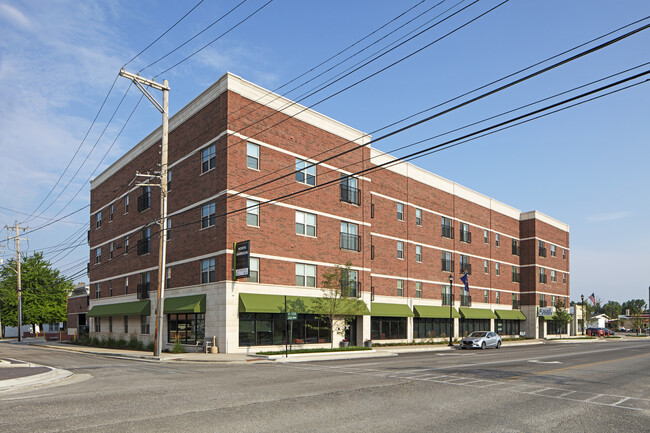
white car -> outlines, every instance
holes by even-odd
[[[494,332],[488,331],[474,331],[469,336],[465,337],[461,340],[460,347],[461,349],[472,348],[477,348],[484,349],[488,347],[494,347],[498,349],[501,347],[502,342],[500,336]]]

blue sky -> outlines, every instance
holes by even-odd
[[[414,161],[419,166],[522,210],[538,210],[571,226],[571,299],[594,293],[605,301],[647,297],[650,280],[650,211],[649,188],[650,84],[643,85]],[[198,1],[164,2],[86,1],[10,2],[0,0],[0,151],[0,226],[22,221],[43,201],[79,147],[120,68],[192,8]],[[376,76],[315,106],[316,110],[362,131],[371,131],[650,15],[650,1],[554,0],[539,2],[511,0],[469,25]],[[170,81],[170,110],[172,115],[228,70],[272,90],[324,61],[411,8],[409,12],[333,61],[278,92],[285,92],[404,24],[402,28],[360,55],[286,96],[297,100],[303,92],[453,7],[452,11],[471,5],[464,11],[301,103],[308,106],[391,64],[500,3],[494,0],[468,1],[339,1],[317,2],[274,0],[251,18],[191,58],[160,76]],[[60,183],[37,213],[44,214],[25,223],[34,230],[22,247],[30,252],[44,249],[58,267],[71,275],[85,267],[89,252],[84,241],[89,212],[85,209],[57,223],[39,229],[54,215],[63,216],[89,204],[89,180],[160,124],[160,114],[145,100],[126,123],[140,95],[132,88],[112,121],[108,121],[130,83],[120,78],[93,128]],[[375,145],[386,152],[650,61],[650,29],[621,42]],[[205,1],[165,36],[126,67],[135,73],[186,41],[242,1]],[[269,1],[247,0],[231,14],[186,45],[141,73],[153,78],[213,40]],[[13,245],[6,245],[2,258],[13,255]],[[80,247],[58,251],[60,242]],[[409,20],[440,3],[420,18]]]

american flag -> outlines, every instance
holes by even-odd
[[[593,292],[589,297],[588,299],[592,301],[591,302],[595,305],[596,305],[596,300],[595,295]]]

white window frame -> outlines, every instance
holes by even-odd
[[[205,229],[214,226],[216,221],[216,206],[215,202],[211,202],[201,206],[201,229]]]
[[[260,214],[259,210],[260,202],[255,200],[247,199],[246,202],[246,222],[247,226],[254,227],[260,227]]]
[[[95,263],[96,264],[100,264],[101,262],[101,247],[97,247],[99,248],[96,248]]]
[[[260,146],[251,142],[247,142],[247,161],[246,159],[247,168],[252,169],[258,171],[260,170]]]
[[[500,276],[500,264],[499,262],[495,262],[495,274],[496,276]]]
[[[489,273],[489,263],[487,259],[485,259],[483,260],[484,268],[484,273],[487,274]]]
[[[398,203],[396,204],[397,212],[397,220],[400,221],[404,221],[404,204],[402,203]]]
[[[217,145],[213,144],[206,147],[201,150],[201,174],[205,173],[212,170],[216,168],[216,146]],[[207,162],[207,168],[205,167]]]
[[[316,265],[313,265],[301,263],[295,263],[295,276],[296,286],[305,287],[316,287]]]
[[[96,215],[96,229],[97,229],[101,228],[102,222],[102,213],[100,210]]]
[[[404,259],[404,242],[402,241],[397,241],[397,258],[400,259]]]
[[[259,258],[251,257],[250,256],[249,267],[249,277],[247,277],[247,282],[259,283],[259,266],[260,262]]]
[[[420,245],[416,245],[415,250],[416,248],[415,256],[416,262],[421,263],[422,261],[422,246]]]
[[[299,235],[311,237],[317,237],[317,218],[316,214],[309,213],[300,211],[295,211],[295,233]],[[309,233],[313,231],[313,234]]]
[[[212,283],[216,281],[216,258],[209,258],[201,260],[201,271],[200,278],[201,284],[207,284]]]
[[[418,226],[422,226],[422,209],[416,208],[415,212],[416,224]]]
[[[495,234],[495,245],[496,247],[500,247],[500,234],[496,233]]]
[[[422,298],[422,286],[423,286],[422,282],[419,282],[419,281],[415,283],[415,297],[418,298]]]
[[[396,284],[397,292],[397,296],[400,297],[404,297],[404,280],[400,279],[398,279]]]
[[[297,182],[300,183],[312,186],[316,186],[316,178],[317,174],[316,167],[315,163],[310,162],[302,159],[296,158],[295,161],[295,177]]]

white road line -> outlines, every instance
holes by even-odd
[[[595,399],[605,395],[606,394],[599,394],[595,395],[595,396],[585,400],[582,401],[586,402],[590,402]]]
[[[612,404],[614,406],[624,402],[630,399],[630,397],[626,397],[622,399],[617,402]]]

